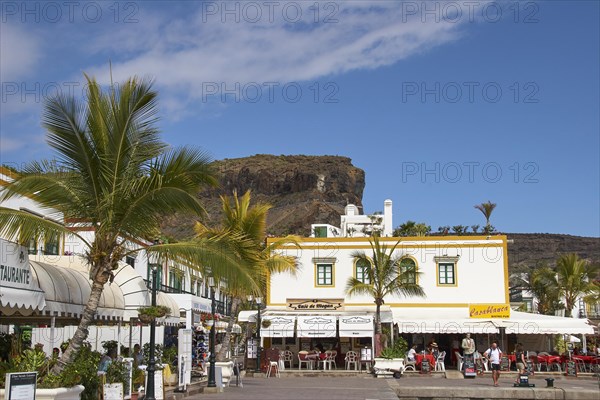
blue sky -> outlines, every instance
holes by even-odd
[[[173,145],[195,145],[203,147],[217,159],[241,157],[259,153],[282,154],[345,155],[366,172],[365,212],[381,211],[384,198],[393,199],[395,225],[410,219],[429,223],[435,231],[439,225],[483,225],[484,219],[472,205],[489,200],[498,204],[491,221],[500,232],[546,232],[600,237],[600,30],[600,3],[596,1],[544,1],[314,2],[157,2],[81,2],[68,6],[61,2],[2,2],[0,33],[0,74],[2,89],[0,116],[0,162],[12,165],[51,156],[39,123],[43,98],[57,91],[82,93],[84,71],[107,83],[110,59],[116,82],[134,74],[153,77],[160,95],[161,125],[164,140]]]

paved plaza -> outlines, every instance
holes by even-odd
[[[569,379],[561,376],[556,376],[553,389],[546,389],[546,382],[542,377],[532,378],[530,382],[536,385],[536,389],[520,388],[513,388],[514,377],[507,376],[500,379],[500,388],[493,388],[491,376],[473,379],[447,379],[435,377],[405,376],[399,379],[388,378],[378,379],[366,374],[353,377],[297,377],[265,378],[254,377],[244,379],[242,387],[231,386],[222,393],[196,395],[192,398],[228,400],[366,400],[397,400],[403,397],[396,394],[397,389],[401,395],[404,390],[407,398],[416,392],[420,398],[442,391],[448,398],[459,397],[462,390],[466,393],[475,390],[489,398],[548,398],[549,392],[557,393],[550,398],[600,399],[600,391],[597,380],[588,378]],[[569,397],[575,392],[580,392],[584,397]]]

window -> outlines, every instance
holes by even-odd
[[[365,284],[370,284],[369,271],[371,267],[371,264],[365,260],[360,259],[362,260],[358,260],[355,264],[355,276],[357,280]]]
[[[416,273],[417,269],[416,264],[414,260],[410,258],[403,258],[400,262],[400,266],[401,282],[405,284],[417,284]]]
[[[32,238],[33,239],[30,239],[28,246],[28,254],[32,255],[36,255],[37,253],[37,244],[36,240]]]
[[[57,255],[59,254],[58,250],[59,246],[59,239],[57,235],[52,235],[44,244],[44,254],[47,255]]]
[[[333,264],[316,264],[316,276],[317,286],[333,286]]]
[[[318,227],[314,227],[314,237],[318,238],[322,238],[327,237],[327,227],[325,226],[316,226]]]
[[[438,263],[438,285],[456,285],[455,272],[455,263]]]
[[[125,262],[132,267],[135,268],[135,258],[130,256],[126,256],[126,258]]]

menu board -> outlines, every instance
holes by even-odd
[[[577,376],[577,367],[575,361],[571,360],[570,360],[566,362],[565,376]]]
[[[509,361],[508,357],[504,356],[502,356],[500,362],[500,369],[503,371],[508,371],[509,369]]]
[[[428,359],[424,358],[423,359],[421,363],[421,373],[424,374],[429,374],[431,371],[431,365]]]
[[[464,374],[465,377],[475,377],[477,372],[476,371],[473,357],[471,356],[466,356],[465,355],[463,364]]]
[[[124,399],[123,388],[123,383],[115,383],[111,384],[104,384],[103,387],[104,400],[122,400]]]
[[[35,400],[37,372],[26,372],[22,373],[10,373],[6,374],[6,389],[5,394],[7,400]]]

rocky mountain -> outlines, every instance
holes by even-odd
[[[273,206],[268,217],[269,233],[278,236],[288,234],[309,235],[310,224],[315,222],[326,223],[338,226],[345,206],[350,203],[361,206],[365,180],[365,171],[352,165],[350,158],[337,156],[290,156],[257,155],[249,157],[236,159],[227,159],[214,162],[214,166],[220,175],[220,187],[198,193],[207,211],[206,223],[218,223],[221,204],[219,195],[230,194],[236,189],[240,195],[251,189],[253,201],[266,201]],[[525,233],[506,234],[511,239],[515,242],[509,245],[509,263],[511,270],[535,265],[539,262],[547,262],[552,265],[560,253],[577,252],[580,256],[600,263],[600,238],[582,237],[559,234]],[[163,230],[167,236],[182,239],[192,235],[195,219],[182,215],[166,217],[163,224]],[[398,226],[403,221],[395,221]]]
[[[337,156],[297,156],[255,155],[250,157],[235,159],[224,159],[213,163],[220,176],[220,187],[198,193],[207,211],[206,223],[218,223],[221,204],[219,196],[223,194],[230,195],[235,189],[240,195],[251,189],[253,201],[263,201],[272,205],[268,218],[269,233],[277,236],[289,234],[308,236],[311,223],[318,222],[338,225],[345,206],[350,203],[362,207],[362,197],[365,184],[365,174],[363,170],[352,165],[350,158]],[[181,239],[190,236],[193,232],[193,220],[180,215],[176,215],[164,219],[163,230],[166,235]]]

